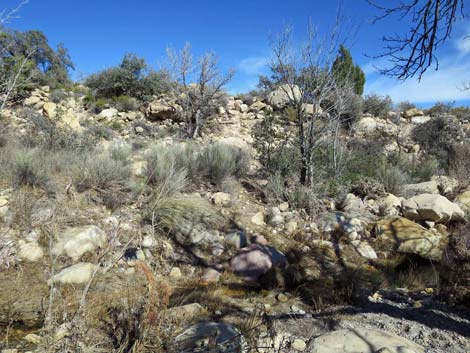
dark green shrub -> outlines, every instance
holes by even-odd
[[[292,135],[288,129],[288,123],[281,118],[274,115],[268,115],[254,126],[253,133],[254,147],[257,152],[259,160],[267,173],[273,175],[277,173],[285,177],[298,173],[300,165],[300,157],[298,151],[288,142]]]
[[[158,72],[152,71],[145,62],[144,58],[140,58],[133,54],[126,54],[123,59],[120,65],[116,67],[112,67],[98,73],[90,75],[85,81],[85,85],[92,89],[96,98],[111,98],[123,96],[127,96],[143,100],[150,98],[151,96],[160,94],[169,90],[171,85],[167,73],[162,71]]]
[[[468,137],[465,131],[456,119],[450,116],[440,116],[429,121],[414,128],[412,132],[412,137],[421,147],[426,153],[435,157],[443,168],[448,169],[449,165],[449,154],[455,141],[465,141]]]
[[[381,96],[374,94],[364,96],[363,108],[364,112],[372,114],[374,116],[381,117],[386,116],[387,113],[392,110],[392,99],[388,96]]]

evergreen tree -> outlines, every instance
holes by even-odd
[[[354,64],[349,50],[342,45],[341,45],[339,50],[339,54],[333,64],[332,69],[333,74],[335,78],[338,83],[344,83],[348,81],[353,83],[355,93],[361,96],[364,90],[365,80],[365,75],[360,66]]]

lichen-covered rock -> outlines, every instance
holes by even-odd
[[[464,220],[465,215],[462,209],[456,204],[450,201],[444,196],[436,194],[420,194],[402,202],[402,208],[404,216],[412,220],[421,221],[432,221],[438,223],[444,223],[450,221],[459,221]]]
[[[447,242],[447,237],[432,232],[410,220],[405,218],[392,218],[378,221],[376,225],[377,242],[376,246],[383,250],[391,252],[396,251],[409,254],[415,254],[427,259],[439,261],[442,259],[443,251]]]

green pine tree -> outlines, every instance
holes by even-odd
[[[344,83],[348,81],[352,82],[354,86],[354,90],[356,94],[361,95],[363,94],[365,82],[365,75],[360,66],[354,64],[349,50],[341,44],[339,51],[339,53],[333,64],[332,69],[333,74],[335,78],[338,83]]]

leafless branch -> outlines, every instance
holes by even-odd
[[[391,66],[378,70],[383,74],[405,80],[417,76],[420,80],[429,67],[434,66],[438,70],[439,62],[436,52],[439,46],[450,38],[457,19],[465,17],[464,10],[464,0],[413,0],[403,1],[398,5],[393,7],[383,6],[372,0],[367,1],[382,13],[373,19],[373,23],[388,17],[396,17],[401,21],[409,21],[411,25],[406,35],[383,36],[384,45],[383,52],[374,58],[388,58]]]

